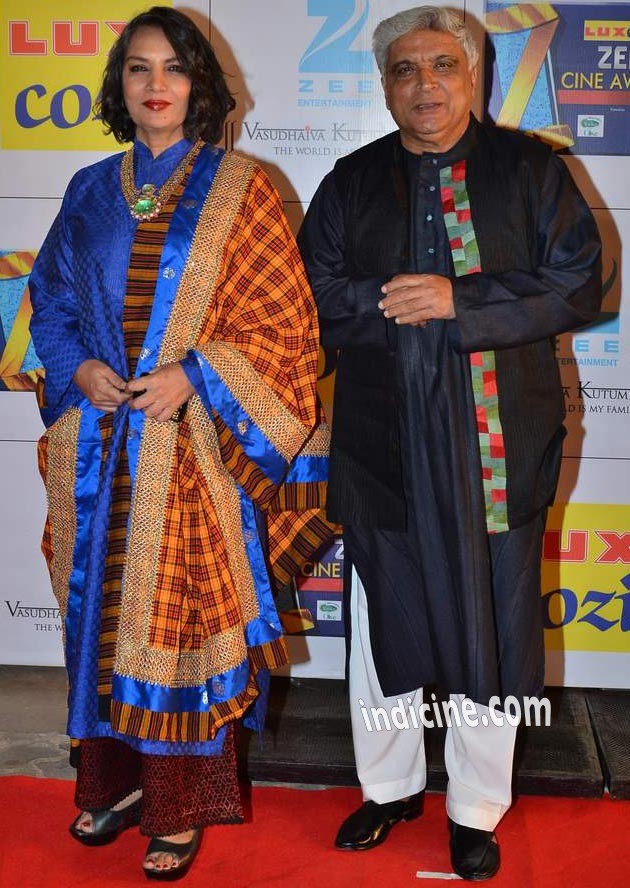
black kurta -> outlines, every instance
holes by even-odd
[[[539,595],[540,549],[544,512],[553,495],[559,468],[563,410],[562,394],[550,335],[591,319],[599,305],[599,240],[592,218],[561,162],[546,149],[519,135],[483,128],[474,121],[461,141],[446,154],[408,155],[395,133],[343,159],[321,185],[308,211],[300,241],[319,308],[323,344],[340,348],[335,400],[329,505],[332,517],[346,525],[346,546],[366,589],[375,662],[383,692],[396,695],[437,680],[445,691],[463,693],[482,703],[494,694],[536,694],[542,686],[544,663]],[[509,532],[487,535],[469,352],[496,348],[497,386],[506,453]],[[402,271],[442,274],[453,280],[456,321],[432,321],[423,329],[386,322],[377,307],[382,282]],[[455,279],[440,195],[440,170],[466,158],[467,184],[483,272]]]

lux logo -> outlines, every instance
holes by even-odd
[[[589,547],[589,532],[585,530],[568,530],[566,547],[561,546],[561,530],[547,530],[544,535],[543,558],[548,561],[577,562],[587,562]],[[605,546],[604,551],[595,559],[595,563],[607,564],[620,563],[630,564],[630,533],[599,530],[594,532],[596,536]]]
[[[604,22],[586,21],[584,24],[584,38],[588,40],[615,39],[627,41],[630,38],[630,23],[626,22]]]
[[[110,29],[117,38],[124,29],[126,22],[116,21],[77,21],[52,21],[51,26],[52,54],[60,56],[94,56],[100,53],[100,25]],[[29,21],[9,21],[9,55],[48,56],[49,38],[40,36],[34,37],[29,32]],[[78,34],[75,40],[75,26]]]

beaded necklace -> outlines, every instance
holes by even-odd
[[[139,189],[135,187],[133,161],[133,146],[124,156],[121,164],[120,175],[122,191],[132,217],[139,221],[149,221],[157,217],[173,192],[183,179],[188,164],[194,162],[204,143],[199,139],[180,161],[171,175],[159,189],[153,184],[147,182]]]

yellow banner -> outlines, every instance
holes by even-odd
[[[619,41],[626,42],[630,41],[630,21],[590,20],[584,21],[584,40],[594,41]]]
[[[489,33],[512,33],[536,28],[556,20],[558,16],[552,4],[518,4],[492,11],[486,14],[486,28]]]
[[[542,580],[546,646],[550,649],[630,653],[630,505],[578,504],[556,504],[549,513],[543,551]]]
[[[0,148],[16,150],[89,150],[110,151],[116,149],[113,139],[104,135],[102,122],[94,117],[93,106],[99,92],[108,52],[128,19],[138,12],[138,0],[92,0],[88,5],[82,0],[63,0],[25,4],[23,0],[2,0],[0,7],[0,33],[2,37],[0,56]],[[173,5],[165,0],[164,5]]]

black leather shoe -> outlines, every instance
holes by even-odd
[[[422,813],[424,800],[424,790],[404,800],[397,800],[389,803],[379,804],[370,800],[365,802],[342,823],[335,841],[335,847],[345,850],[368,850],[382,843],[387,837],[392,827],[401,820],[409,821],[419,817]]]
[[[151,855],[162,853],[167,853],[175,859],[174,865],[166,869],[159,869],[143,867],[145,875],[150,879],[166,881],[175,881],[184,877],[195,858],[200,844],[201,835],[203,830],[200,828],[195,830],[192,839],[187,843],[180,843],[170,842],[154,836],[150,841],[145,856],[145,861]]]
[[[463,826],[454,822],[449,818],[451,864],[455,873],[465,880],[478,881],[489,879],[496,874],[500,866],[500,856],[499,847],[494,832]]]
[[[92,819],[92,827],[90,831],[84,831],[77,826],[84,816],[83,812],[78,815],[74,822],[70,825],[69,830],[72,836],[85,845],[92,846],[98,846],[108,844],[116,839],[121,832],[130,827],[139,824],[141,812],[142,799],[139,799],[119,811],[108,809],[90,812]]]

